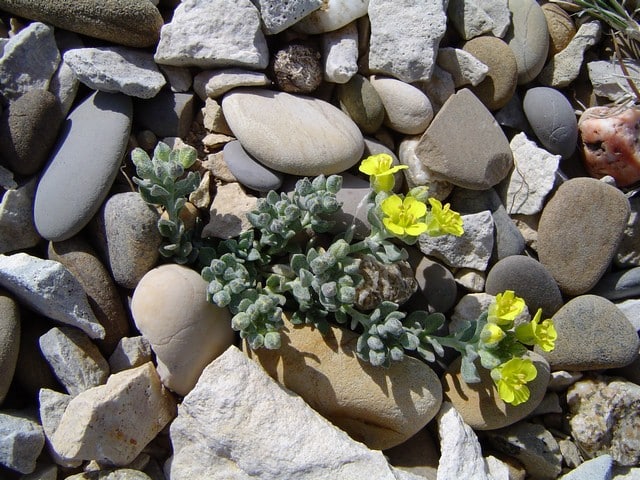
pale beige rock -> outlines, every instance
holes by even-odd
[[[324,338],[318,330],[309,327],[295,328],[288,323],[281,349],[273,351],[263,349],[253,352],[244,347],[250,357],[259,362],[270,375],[286,387],[300,395],[313,408],[356,440],[364,443],[372,449],[384,449],[393,447],[405,441],[426,425],[438,412],[442,400],[440,381],[432,370],[424,363],[408,356],[402,362],[393,362],[388,370],[360,362],[355,355],[358,334],[334,326]]]
[[[257,198],[247,194],[239,183],[229,183],[218,187],[217,191],[210,208],[210,222],[203,228],[202,237],[213,237],[227,239],[237,236],[244,231],[251,229],[252,227],[245,215],[256,208]]]
[[[51,439],[52,446],[61,457],[68,460],[94,460],[119,466],[123,466],[134,460],[146,446],[176,415],[176,402],[172,395],[166,391],[152,363],[150,362],[137,368],[128,370],[111,376],[105,385],[89,389],[72,399],[64,413],[56,430]]]
[[[207,302],[206,295],[207,283],[192,269],[174,264],[168,264],[155,268],[146,274],[135,289],[131,304],[131,311],[137,327],[150,344],[157,357],[158,372],[165,386],[181,395],[185,395],[192,389],[205,366],[222,353],[233,342],[234,336],[230,322],[230,315],[227,309],[220,308]]]

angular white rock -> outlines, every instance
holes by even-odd
[[[7,190],[2,197],[0,204],[0,253],[4,253],[29,248],[36,245],[40,242],[41,238],[35,228],[33,221],[33,205],[37,180],[36,176],[27,183],[15,189]]]
[[[116,373],[121,371],[139,366],[147,362],[152,360],[152,355],[151,346],[147,339],[141,336],[135,337],[123,337],[118,343],[108,360],[111,372]]]
[[[66,461],[56,453],[51,444],[51,439],[58,426],[61,419],[69,403],[73,397],[50,389],[42,388],[39,392],[39,416],[44,432],[48,451],[54,461],[58,464],[67,467],[76,467],[80,465],[81,461]]]
[[[350,23],[354,20],[367,14],[367,9],[369,5],[369,0],[322,0],[322,7],[304,18],[295,25],[295,30],[301,32],[308,34],[317,34],[336,30]]]
[[[495,297],[492,295],[482,292],[478,293],[472,293],[464,295],[458,302],[455,307],[448,326],[449,330],[449,333],[455,333],[466,321],[472,321],[478,318],[482,312],[486,311],[489,306],[493,301]]]
[[[545,199],[554,186],[556,173],[558,169],[561,157],[560,155],[554,155],[536,145],[536,143],[528,139],[525,133],[521,132],[513,137],[510,143],[515,166],[508,179],[508,186],[506,204],[508,214],[534,214],[540,212],[544,206]]]
[[[49,87],[49,91],[55,95],[59,102],[62,113],[62,117],[65,118],[69,112],[75,100],[80,83],[75,74],[68,64],[62,60],[53,76],[52,76]]]
[[[624,97],[629,98],[635,98],[630,86],[622,69],[618,63],[604,60],[588,62],[587,66],[589,79],[593,87],[594,94],[607,98],[614,102],[620,100]],[[631,60],[625,60],[624,63],[630,78],[636,85],[640,84],[640,62]]]
[[[440,67],[451,74],[456,88],[469,84],[476,86],[485,78],[489,70],[488,66],[483,63],[470,53],[458,48],[447,47],[438,49],[437,62]]]
[[[324,80],[331,82],[341,84],[348,82],[358,71],[358,31],[355,22],[352,22],[335,31],[325,33],[322,37],[322,47],[324,67]]]
[[[166,80],[156,65],[151,54],[140,50],[118,46],[110,46],[108,47],[86,48],[78,48],[66,51],[63,57],[64,61],[71,69],[79,81],[93,89],[111,93],[120,92],[130,96],[146,99],[155,97],[162,87],[166,84]]]
[[[448,8],[449,18],[459,34],[466,40],[491,32],[496,37],[503,37],[509,27],[511,19],[507,0],[450,0]]]
[[[78,328],[83,331],[91,338],[104,338],[105,334],[104,328],[95,317],[82,287],[75,277],[59,262],[41,259],[25,253],[18,253],[11,255],[0,255],[0,284],[28,306],[45,316],[58,321]]]
[[[396,0],[371,0],[368,11],[371,27],[369,55],[369,67],[371,71],[390,75],[408,83],[423,80],[427,80],[431,77],[435,63],[439,44],[446,30],[446,16],[444,4],[441,0],[417,0],[410,2],[404,2],[400,9]]]
[[[151,440],[175,417],[176,409],[175,399],[163,386],[153,365],[150,361],[139,367],[121,372],[110,376],[106,384],[85,391],[71,400],[61,419],[55,432],[50,440],[55,451],[65,460],[94,460],[119,466],[127,465],[137,457]]]
[[[184,399],[169,431],[174,453],[165,466],[165,475],[173,480],[186,480],[199,479],[218,480],[259,478],[263,480],[279,480],[283,479],[312,480],[340,479],[349,480],[397,480],[396,476],[381,452],[368,450],[364,445],[353,440],[314,411],[298,396],[280,386],[260,367],[232,345],[227,351],[205,368],[196,386]]]
[[[215,99],[233,88],[245,86],[252,87],[268,86],[272,83],[264,73],[236,68],[220,69],[201,72],[194,77],[193,87],[195,91],[202,100],[209,98]]]
[[[154,57],[157,63],[176,66],[195,66],[203,69],[236,66],[259,69],[264,69],[268,65],[269,57],[266,40],[260,28],[260,17],[257,8],[248,0],[185,0],[178,5],[171,21],[162,27],[160,38]]]
[[[42,427],[33,419],[19,411],[5,411],[0,414],[0,464],[24,474],[32,473],[36,467],[36,460],[40,454],[44,445],[45,439]]]
[[[279,33],[297,22],[322,6],[324,0],[290,0],[286,1],[278,0],[256,0],[264,26],[265,33],[268,35]]]

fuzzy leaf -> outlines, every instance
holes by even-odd
[[[478,374],[477,369],[473,361],[469,359],[467,355],[463,355],[461,363],[461,375],[464,381],[469,384],[480,383],[481,380]]]

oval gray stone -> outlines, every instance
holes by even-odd
[[[5,291],[0,291],[0,371],[3,373],[0,376],[0,403],[1,405],[8,391],[13,378],[18,356],[20,341],[20,312],[17,304]]]
[[[132,108],[131,99],[121,94],[115,94],[96,92],[82,102],[69,116],[65,122],[53,154],[41,177],[36,193],[34,204],[34,220],[36,228],[42,237],[54,241],[66,240],[76,234],[86,225],[99,209],[117,174],[126,149],[131,126]]]
[[[307,176],[325,175],[339,173],[350,168],[360,160],[364,147],[362,134],[354,122],[343,112],[327,102],[315,98],[267,90],[250,88],[235,90],[225,95],[222,101],[223,112],[229,126],[242,145],[244,149],[264,165],[277,171],[294,175]]]
[[[366,134],[371,134],[377,131],[382,124],[385,114],[384,106],[380,97],[369,81],[363,76],[356,74],[348,82],[338,85],[336,91],[340,107],[360,128]]]
[[[640,296],[640,267],[636,267],[629,269],[611,273],[604,275],[591,293],[602,296],[610,300],[616,300]]]
[[[580,295],[590,290],[602,276],[611,262],[621,240],[630,212],[629,202],[622,192],[616,188],[591,178],[574,178],[562,184],[543,210],[538,227],[538,248],[539,260],[551,273],[562,292],[568,295]]]
[[[267,192],[271,190],[277,190],[282,185],[283,179],[283,175],[267,168],[250,156],[242,147],[239,141],[233,141],[226,144],[223,150],[224,159],[229,169],[234,176],[240,183],[249,188],[261,192]]]

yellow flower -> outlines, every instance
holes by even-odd
[[[539,308],[531,322],[518,326],[515,331],[516,336],[521,343],[528,345],[537,345],[546,352],[551,352],[554,348],[557,337],[557,333],[552,320],[548,318],[540,323],[542,312]]]
[[[491,376],[497,387],[500,398],[507,403],[516,406],[527,401],[530,396],[530,390],[525,384],[535,379],[537,375],[537,371],[531,360],[519,358],[513,358],[491,370]]]
[[[407,196],[403,199],[397,195],[391,195],[381,202],[381,209],[385,216],[383,222],[388,231],[397,236],[402,236],[406,235],[416,237],[425,232],[428,226],[422,221],[427,209],[426,205],[411,196]]]
[[[375,192],[386,191],[391,191],[394,186],[394,179],[393,174],[403,169],[409,168],[406,165],[392,166],[393,160],[390,155],[382,153],[382,154],[373,155],[366,158],[361,162],[359,169],[362,173],[369,175],[371,185]]]
[[[449,234],[456,236],[460,236],[464,233],[463,226],[462,228],[463,222],[460,214],[450,209],[450,204],[447,203],[443,206],[441,202],[434,198],[429,198],[428,200],[431,206],[427,222],[429,235],[434,236]]]
[[[488,347],[493,347],[497,345],[506,335],[502,328],[495,324],[491,323],[487,323],[483,328],[480,334],[480,340]]]
[[[524,310],[525,304],[524,300],[520,297],[516,297],[514,291],[508,290],[503,293],[496,295],[494,302],[490,306],[488,310],[488,322],[496,324],[507,328],[511,327],[516,317]]]

